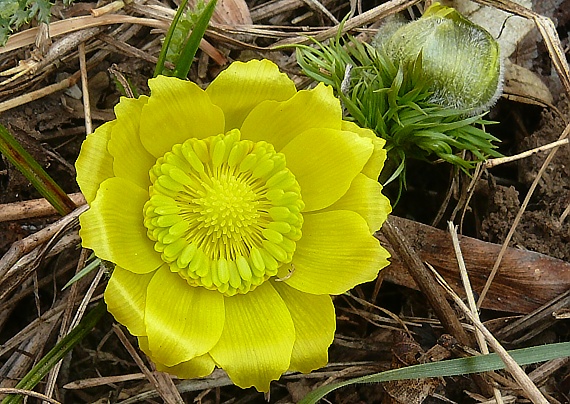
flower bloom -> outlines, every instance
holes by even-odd
[[[330,295],[340,294],[360,283],[373,280],[390,257],[373,236],[390,211],[389,201],[382,195],[377,179],[385,158],[384,142],[372,133],[342,119],[341,108],[331,89],[321,84],[311,90],[297,92],[293,82],[268,60],[234,63],[217,77],[205,91],[192,82],[161,76],[149,81],[152,96],[121,100],[115,109],[116,119],[103,125],[85,139],[77,164],[77,180],[91,208],[80,217],[83,246],[116,265],[104,296],[109,310],[138,340],[141,348],[161,370],[186,378],[208,376],[216,366],[224,369],[235,384],[268,392],[270,382],[289,369],[307,373],[326,364],[335,329],[335,314]]]

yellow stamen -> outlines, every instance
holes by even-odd
[[[155,242],[155,248],[170,265],[172,271],[177,272],[193,286],[202,286],[231,296],[237,293],[246,293],[277,273],[280,266],[291,261],[296,241],[300,238],[303,219],[300,212],[304,207],[299,186],[293,174],[287,169],[284,155],[276,152],[271,144],[240,139],[240,130],[232,130],[226,134],[211,137],[203,140],[191,139],[175,146],[160,159],[150,171],[151,182],[150,199],[144,207],[144,223],[148,230],[148,237]]]

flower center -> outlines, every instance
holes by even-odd
[[[286,167],[285,155],[276,152],[271,144],[240,139],[240,132],[236,129],[224,134],[202,139],[191,139],[176,145],[158,160],[150,171],[151,182],[150,197],[144,208],[144,221],[149,238],[155,242],[155,248],[173,271],[179,273],[189,284],[219,291],[229,296],[239,293],[246,293],[276,274],[281,265],[290,262],[301,233],[303,219],[300,212],[304,207],[296,177]]]

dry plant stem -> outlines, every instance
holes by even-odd
[[[127,98],[135,98],[134,94],[127,80],[121,72],[117,69],[116,65],[112,65],[108,70],[116,79],[120,84],[123,88],[125,92]]]
[[[458,265],[461,278],[465,291],[470,310],[473,316],[479,321],[480,321],[479,315],[467,270],[461,250],[457,233],[457,228],[450,220],[448,223],[448,228],[452,241]],[[481,353],[488,354],[489,352],[485,339],[481,331],[476,328],[475,331],[475,336]],[[497,404],[503,404],[501,393],[498,388],[493,387],[493,394]]]
[[[69,225],[75,222],[80,214],[87,210],[87,205],[84,205],[58,221],[51,225],[27,237],[12,244],[9,250],[0,260],[0,284],[4,281],[6,276],[17,262],[27,254],[41,246]],[[4,298],[7,293],[7,291],[0,287],[0,300]]]
[[[85,294],[81,302],[73,319],[70,324],[68,332],[69,332],[79,324],[85,313],[87,306],[90,302],[92,298],[93,294],[101,279],[105,272],[105,267],[102,265],[100,265],[99,271],[98,271],[89,288]]]
[[[459,221],[460,225],[460,233],[464,232],[463,231],[463,226],[465,215],[469,206],[471,199],[473,196],[478,182],[482,176],[483,172],[483,163],[479,162],[476,167],[466,191],[467,197],[463,203],[458,203],[454,209],[450,220],[454,221],[457,213],[461,208],[461,216]]]
[[[535,14],[533,19],[539,31],[543,37],[551,58],[557,71],[558,75],[566,90],[567,95],[570,95],[570,69],[555,26],[551,19]]]
[[[544,151],[549,150],[555,147],[565,145],[569,143],[569,139],[565,138],[567,139],[562,139],[521,153],[511,156],[504,157],[491,159],[487,160],[484,164],[486,168],[490,168],[506,163],[522,159],[538,153]]]
[[[86,135],[92,133],[92,124],[88,82],[87,70],[85,54],[85,42],[81,42],[78,47],[82,88],[83,102],[85,121]]]
[[[69,295],[67,299],[66,306],[59,332],[57,343],[72,330],[73,326],[70,323],[75,301],[79,293],[83,293],[83,290],[79,291],[80,282],[75,282],[71,287]],[[60,369],[62,365],[63,361],[59,361],[49,372],[46,382],[45,394],[50,397],[52,396]],[[82,249],[76,270],[76,274],[84,267],[88,254],[87,250]],[[91,297],[92,292],[89,296]]]
[[[501,249],[490,274],[477,302],[477,307],[480,307],[497,273],[503,257],[514,234],[516,228],[522,217],[538,183],[560,146],[557,146],[552,149],[546,158],[524,199],[511,227],[502,245]],[[566,127],[558,140],[566,139],[570,133],[570,124],[566,126]]]
[[[339,24],[339,22],[334,16],[322,3],[317,0],[303,0],[309,7],[317,9],[319,11],[325,15],[335,24]]]
[[[100,268],[83,298],[72,321],[69,323],[69,327],[65,330],[62,324],[60,331],[64,331],[60,334],[59,342],[62,333],[64,337],[71,332],[78,325],[85,313],[87,306],[90,302],[96,287],[97,287],[105,271],[105,270],[102,264]],[[56,380],[63,362],[59,361],[52,369],[49,374],[47,386],[45,391],[46,395],[51,396],[55,387]],[[86,256],[86,250],[82,250],[82,256],[83,260],[79,259],[83,266]],[[71,297],[74,298],[75,294],[71,293]],[[79,282],[75,282],[73,286],[76,286]],[[67,307],[73,308],[73,304]],[[67,316],[65,320],[70,319]],[[76,287],[75,291],[77,291]]]
[[[134,373],[136,374],[131,374],[115,376],[110,376],[95,378],[85,379],[72,382],[66,384],[62,387],[67,390],[74,390],[90,388],[114,383],[119,383],[129,381],[145,379],[146,376],[142,373]]]
[[[69,77],[59,82],[22,95],[5,101],[0,103],[0,113],[4,112],[11,109],[28,103],[44,97],[50,94],[66,89],[75,85],[80,77],[80,72],[77,72]]]
[[[501,359],[505,365],[505,367],[517,382],[527,397],[535,404],[548,404],[548,402],[536,385],[531,381],[529,377],[516,362],[501,345],[489,330],[476,317],[460,298],[440,275],[433,269],[435,277],[453,299],[456,304],[464,313],[468,317],[475,327],[481,331],[488,343]]]
[[[46,242],[56,234],[63,228],[70,224],[78,218],[80,214],[87,210],[89,206],[85,205],[78,208],[68,215],[67,215],[56,222],[29,236],[12,244],[11,248],[8,251],[0,260],[0,280],[4,277],[11,267],[21,258],[32,250]]]
[[[472,345],[469,337],[463,328],[454,310],[441,292],[441,289],[435,281],[417,254],[409,244],[398,228],[393,223],[389,217],[383,225],[381,231],[405,265],[422,292],[425,294],[430,304],[446,331],[452,335],[462,344],[468,346]]]
[[[154,371],[155,377],[158,383],[162,392],[161,397],[169,397],[172,403],[179,404],[184,404],[184,401],[181,396],[170,375],[166,374],[166,373]]]
[[[118,50],[130,56],[133,56],[146,61],[154,65],[156,65],[158,58],[143,51],[125,42],[118,40],[107,34],[102,33],[98,35],[98,39],[108,44]],[[170,69],[174,69],[174,65],[170,63],[166,66]]]
[[[25,201],[5,204],[0,204],[0,222],[4,222],[56,215],[57,213],[50,203],[43,198]],[[86,203],[82,193],[76,193],[72,194],[67,194],[70,198],[78,207]]]
[[[277,15],[290,11],[295,10],[303,4],[303,0],[277,0],[279,1],[264,2],[250,9],[252,19],[254,22],[259,20],[268,19]]]
[[[117,14],[111,14],[98,17],[88,16],[76,17],[65,20],[54,22],[50,24],[50,31],[52,36],[56,36],[79,30],[83,30],[90,28],[116,24],[137,24],[167,31],[171,21],[162,21],[146,18],[141,18]],[[35,27],[11,36],[5,46],[0,48],[0,54],[25,46],[32,45],[37,31]],[[221,65],[225,64],[227,60],[220,52],[204,39],[201,39],[200,48],[207,53],[217,63]]]
[[[562,226],[565,220],[570,213],[570,203],[565,209],[561,215],[559,219],[559,225]]]
[[[184,402],[175,388],[176,395],[169,391],[165,391],[162,379],[160,383],[155,376],[155,373],[151,372],[146,366],[135,349],[125,335],[120,327],[116,325],[113,325],[113,330],[138,366],[144,374],[149,382],[150,382],[162,398],[167,404],[184,404]]]
[[[94,9],[90,10],[91,15],[95,17],[99,17],[103,15],[108,13],[117,11],[123,8],[125,4],[122,0],[118,0],[110,3],[104,6]]]
[[[25,340],[29,340],[33,334],[36,334],[41,325],[46,323],[57,322],[62,314],[63,309],[63,305],[59,305],[42,314],[42,316],[32,321],[25,327],[3,344],[0,347],[0,356],[4,355],[16,347]]]
[[[4,71],[0,73],[1,76],[13,75],[8,79],[0,82],[0,86],[4,86],[27,74],[31,74],[32,75],[47,68],[69,52],[74,49],[81,43],[91,38],[100,32],[101,28],[92,28],[72,33],[52,44],[44,57],[38,61],[33,58],[20,62],[18,66]]]
[[[18,346],[18,347],[6,361],[0,370],[0,387],[14,387],[10,384],[15,380],[19,380],[26,375],[29,371],[42,356],[42,353],[46,352],[45,345],[47,342],[46,336],[51,334],[57,323],[46,323],[40,322],[32,335]]]
[[[543,364],[529,373],[529,377],[535,384],[540,385],[544,383],[557,371],[566,366],[570,363],[570,357],[566,357],[564,358],[560,358],[549,361]]]
[[[63,235],[57,235],[44,246],[38,247],[28,254],[22,257],[15,265],[11,267],[5,277],[0,279],[0,301],[2,301],[21,285],[21,284],[34,275],[34,271],[38,268],[44,259],[54,256],[71,247],[76,246],[80,243],[80,239],[77,233],[69,232]]]
[[[502,340],[507,340],[510,344],[516,345],[529,339],[537,335],[554,322],[553,313],[559,310],[570,306],[570,289],[563,293],[544,305],[513,322],[506,325],[495,333],[497,337]]]
[[[350,30],[389,15],[397,13],[420,2],[420,0],[391,0],[346,21],[343,27],[343,32],[346,32]],[[323,41],[334,36],[338,33],[339,25],[334,26],[312,36],[313,39],[319,41]],[[290,38],[275,43],[270,49],[284,45],[308,43],[311,41],[305,36]]]
[[[72,32],[89,28],[108,25],[128,23],[129,24],[136,24],[166,30],[168,29],[169,23],[165,21],[159,21],[155,19],[141,18],[117,14],[112,14],[99,17],[88,16],[76,17],[50,23],[50,36],[55,37]],[[0,54],[9,52],[34,43],[39,28],[32,28],[13,35],[9,38],[5,46],[0,48]]]
[[[14,388],[0,388],[0,394],[19,394],[40,399],[51,404],[61,404],[60,402],[44,395],[33,391]]]

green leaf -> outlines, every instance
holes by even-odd
[[[4,126],[0,125],[0,152],[27,178],[43,197],[47,199],[60,215],[66,215],[72,211],[77,207],[69,197],[59,186],[43,169],[23,147],[18,143]]]
[[[176,77],[183,79],[187,77],[189,71],[195,55],[199,47],[200,43],[209,24],[209,22],[217,4],[217,0],[211,0],[204,9],[199,18],[183,50],[179,59],[176,64],[173,74]]]
[[[70,286],[82,278],[101,265],[101,259],[97,258],[95,258],[92,262],[87,265],[81,270],[77,273],[66,283],[62,289],[63,290]]]
[[[188,0],[183,0],[180,5],[166,35],[158,60],[154,73],[154,77],[160,74],[186,79],[192,63],[216,6],[217,0],[212,0],[206,5],[200,2],[197,3],[194,11],[184,12]],[[174,71],[164,68],[167,61],[173,63],[175,67]],[[191,30],[190,37],[188,35]]]
[[[339,388],[354,384],[387,382],[397,380],[419,379],[470,374],[504,369],[505,365],[497,354],[488,354],[474,357],[454,359],[411,366],[378,373],[324,386],[311,392],[301,400],[298,404],[312,404],[316,403],[327,394]],[[521,366],[570,356],[570,342],[564,342],[508,351],[514,360]]]
[[[405,183],[405,160],[410,158],[428,161],[442,159],[465,170],[469,170],[487,157],[499,155],[493,142],[499,141],[483,129],[488,122],[482,119],[482,115],[470,116],[467,111],[439,105],[432,101],[434,79],[427,77],[423,68],[421,55],[411,62],[400,63],[389,58],[383,48],[375,48],[348,35],[343,37],[339,35],[325,44],[314,41],[314,46],[298,45],[296,49],[298,64],[307,76],[333,86],[348,114],[348,119],[375,131],[376,135],[385,139],[388,152],[388,163],[382,178],[389,178],[388,182],[398,177],[402,188]],[[464,150],[470,151],[476,160],[466,160],[460,157]],[[345,73],[348,66],[352,66],[347,89],[340,84],[346,82]]]
[[[180,19],[184,12],[188,0],[182,0],[178,9],[168,30],[163,43],[158,59],[155,69],[153,77],[157,77],[159,75],[164,74],[165,67],[164,66],[167,59],[168,50],[170,49],[172,39],[174,35]]]

